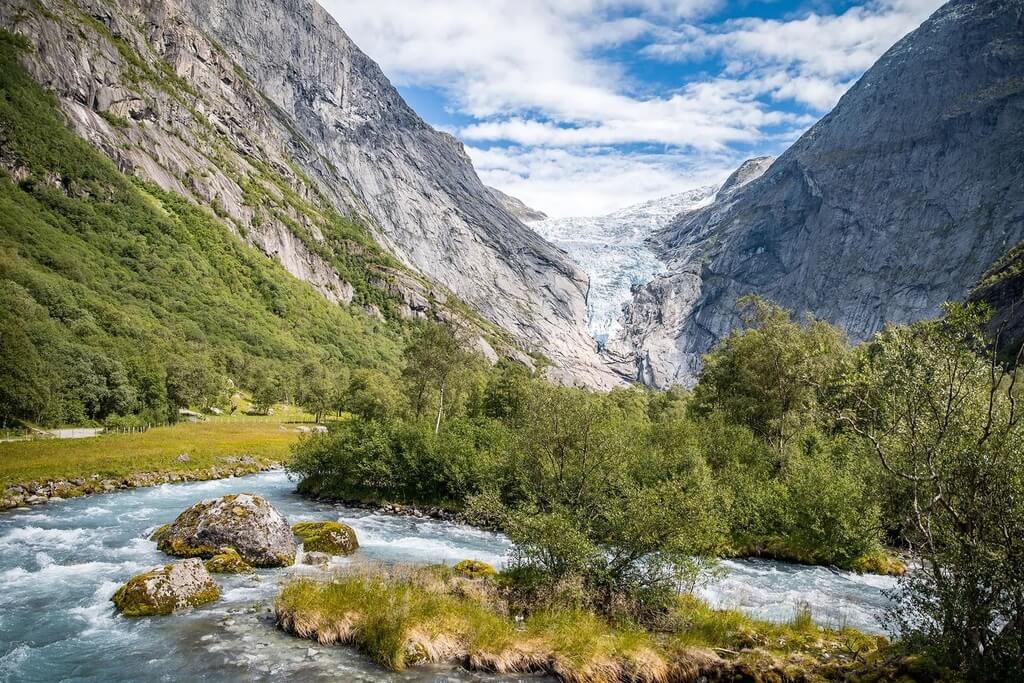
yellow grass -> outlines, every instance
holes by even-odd
[[[577,610],[536,612],[519,622],[512,619],[501,594],[489,578],[465,578],[446,568],[362,567],[355,565],[328,579],[300,578],[285,585],[274,604],[278,625],[289,633],[322,643],[355,645],[383,667],[398,671],[419,663],[457,663],[469,669],[507,674],[541,672],[571,683],[688,683],[701,680],[824,680],[813,677],[826,668],[856,666],[855,656],[876,652],[886,641],[854,632],[821,629],[799,614],[792,624],[770,624],[730,611],[715,610],[693,597],[681,597],[672,629],[656,633],[622,624],[612,624],[592,613]],[[752,666],[760,678],[743,677]]]
[[[287,457],[290,446],[301,436],[296,426],[262,418],[216,418],[204,423],[184,423],[172,426],[154,428],[142,433],[130,434],[112,434],[86,439],[44,439],[28,441],[0,443],[0,486],[26,482],[60,479],[86,478],[94,474],[107,478],[123,477],[134,473],[162,471],[185,473],[214,466],[231,465],[225,458],[248,455],[260,463],[283,462]],[[182,453],[189,455],[188,462],[179,462],[175,459]]]

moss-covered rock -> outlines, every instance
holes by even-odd
[[[481,578],[495,575],[496,571],[492,566],[482,561],[468,559],[461,561],[454,565],[453,570],[460,575],[469,578]]]
[[[231,494],[218,499],[201,501],[180,514],[177,519],[158,535],[158,548],[168,554],[180,557],[196,557],[209,559],[222,553],[222,547],[233,547],[245,562],[256,567],[289,566],[294,563],[296,544],[286,520],[262,497],[251,494]]]
[[[907,569],[905,563],[898,558],[880,550],[876,550],[860,556],[851,561],[849,569],[861,574],[867,573],[894,576],[903,576]]]
[[[119,611],[126,616],[145,616],[169,614],[179,609],[197,606],[217,600],[221,594],[218,587],[200,560],[191,559],[167,565],[133,577],[114,593],[112,600]]]
[[[167,531],[171,524],[163,524],[154,531],[152,533],[149,537],[149,539],[158,543],[165,532]]]
[[[246,562],[234,548],[229,547],[221,548],[222,552],[205,561],[205,568],[211,573],[236,574],[249,572],[253,571],[253,567]]]
[[[307,522],[295,524],[292,528],[292,532],[302,539],[304,552],[322,552],[334,555],[346,555],[355,551],[359,546],[354,530],[349,526],[339,522],[331,521]]]

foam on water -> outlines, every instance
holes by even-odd
[[[329,678],[358,681],[490,681],[493,677],[440,668],[388,674],[348,647],[325,648],[278,632],[268,611],[274,596],[287,578],[319,571],[300,564],[284,569],[217,577],[223,593],[218,603],[167,618],[129,619],[116,614],[109,599],[129,576],[169,561],[147,537],[157,526],[169,522],[191,503],[229,493],[252,492],[266,497],[289,521],[335,519],[353,526],[362,546],[354,557],[386,562],[455,562],[469,557],[502,566],[511,546],[505,537],[466,526],[432,520],[393,516],[303,499],[294,493],[294,485],[284,472],[269,472],[242,478],[161,486],[51,503],[46,508],[0,514],[0,680],[15,682],[73,680],[112,683],[149,679],[238,681]],[[704,597],[719,605],[739,608],[761,617],[789,619],[800,603],[809,602],[816,617],[827,619],[837,605],[850,625],[878,630],[873,617],[885,608],[884,590],[892,580],[775,563],[729,561],[727,578],[703,590]],[[334,558],[333,567],[350,563],[350,558]]]

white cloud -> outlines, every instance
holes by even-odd
[[[604,215],[622,207],[701,186],[722,182],[739,163],[740,157],[730,153],[704,156],[697,159],[689,155],[669,154],[625,154],[611,148],[584,149],[469,147],[468,151],[482,179],[486,184],[500,188],[553,217]]]
[[[727,72],[761,85],[762,92],[776,99],[788,99],[808,105],[819,111],[829,110],[858,76],[871,66],[884,51],[917,25],[942,4],[942,0],[892,0],[852,7],[840,15],[809,14],[804,17],[785,21],[754,18],[742,18],[707,27],[688,25],[673,31],[663,31],[658,40],[643,48],[643,53],[655,59],[685,61],[712,56],[728,58]]]
[[[727,5],[726,0],[342,0],[321,0],[352,38],[400,85],[420,85],[445,92],[449,107],[472,121],[452,132],[476,147],[469,149],[483,179],[554,215],[596,214],[721,177],[742,158],[739,147],[774,152],[814,122],[883,51],[940,4],[940,0],[872,0],[837,15],[810,13],[784,20],[745,18],[710,25],[708,14]],[[614,47],[635,43],[646,46],[632,58],[676,62],[713,58],[725,64],[720,72],[681,79],[672,90],[652,94],[615,58]]]

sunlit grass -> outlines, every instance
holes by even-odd
[[[43,439],[28,441],[0,443],[0,485],[54,479],[86,478],[94,474],[114,478],[141,472],[165,471],[184,472],[229,464],[224,458],[248,455],[260,463],[285,461],[292,444],[301,436],[295,425],[286,424],[275,416],[270,419],[255,417],[215,418],[207,422],[179,424],[132,434],[109,434],[87,439]],[[182,462],[177,459],[180,454],[187,454],[189,460]]]
[[[328,644],[355,645],[377,663],[396,672],[421,662],[459,662],[471,669],[503,673],[544,672],[568,681],[669,680],[697,680],[729,666],[726,653],[753,650],[770,663],[795,652],[834,661],[856,638],[859,652],[876,651],[885,640],[849,631],[834,631],[816,626],[808,609],[798,610],[790,624],[765,623],[735,611],[714,609],[692,596],[681,597],[668,630],[654,632],[626,624],[613,624],[593,613],[579,610],[539,611],[520,621],[512,619],[499,591],[489,579],[468,579],[441,568],[361,568],[350,569],[329,579],[300,578],[284,586],[274,605],[280,627],[294,634]]]

